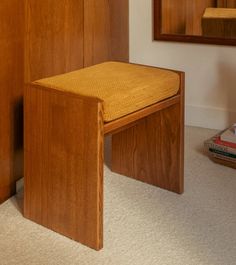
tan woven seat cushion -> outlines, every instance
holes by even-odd
[[[152,67],[135,65],[126,63],[110,62],[104,63],[65,74],[44,79],[34,82],[35,83],[58,90],[67,91],[82,95],[94,97],[101,99],[104,103],[104,121],[108,122],[119,118],[173,96],[178,92],[180,84],[179,76],[177,73]]]

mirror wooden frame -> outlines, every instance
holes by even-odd
[[[202,43],[209,44],[226,45],[230,45],[235,46],[236,44],[236,39],[217,38],[211,37],[196,36],[190,35],[167,34],[163,34],[161,30],[162,28],[162,1],[164,0],[153,0],[154,9],[154,40],[178,42]]]

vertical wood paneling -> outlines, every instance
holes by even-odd
[[[172,0],[165,0],[161,2],[162,8],[162,33],[167,34],[185,34],[186,26],[186,0],[178,0],[180,1]]]
[[[50,76],[67,72],[87,66],[109,60],[115,60],[128,61],[128,0],[105,0],[35,0],[1,0],[0,11],[0,114],[0,203],[15,193],[15,181],[23,176],[22,169],[23,122],[22,118],[23,106],[22,100],[24,83]]]
[[[162,0],[162,33],[170,34],[195,35],[201,35],[202,33],[201,22],[202,16],[204,12],[206,7],[216,7],[216,0],[190,0],[192,1],[186,0],[182,0],[178,1],[174,0]]]
[[[236,0],[217,0],[217,6],[219,7],[226,8],[224,7],[229,8],[236,8]]]
[[[22,176],[22,106],[23,76],[23,37],[24,9],[21,1],[17,0],[1,0],[0,9],[0,90],[0,203],[15,193],[15,181]]]
[[[85,67],[106,61],[110,59],[111,48],[110,45],[110,30],[109,5],[109,1],[105,0],[100,0],[96,1],[92,0],[85,0],[84,3],[84,65]]]
[[[129,62],[129,0],[100,0],[96,1],[92,0],[85,0],[84,3],[84,67],[99,63],[109,60],[122,61]]]
[[[84,67],[83,66],[83,21],[84,17],[83,12],[83,0],[52,0],[48,1],[26,0],[25,5],[26,20],[25,21],[26,28],[25,45],[25,81],[27,82],[39,79],[45,77],[63,73]]]
[[[208,7],[212,7],[216,6],[216,1],[214,0],[204,0],[198,1],[200,0],[190,1],[186,0],[186,30],[185,34],[190,35],[202,35],[202,17],[206,8]]]
[[[111,48],[111,60],[128,62],[129,60],[129,1],[127,0],[111,0],[109,1],[110,15],[110,26]]]

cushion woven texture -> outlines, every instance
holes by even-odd
[[[109,122],[139,110],[163,100],[176,95],[179,89],[180,83],[180,79],[178,74],[168,70],[164,70],[152,67],[136,65],[132,64],[115,62],[107,62],[65,74],[39,80],[33,83],[63,91],[66,91],[85,96],[95,97],[101,99],[104,105],[104,121]]]

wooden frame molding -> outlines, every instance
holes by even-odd
[[[196,43],[214,44],[221,45],[229,45],[233,46],[236,45],[236,39],[213,37],[200,36],[175,34],[168,34],[162,33],[162,1],[166,1],[164,0],[153,0],[153,4],[154,26],[154,40],[165,41],[185,42]],[[182,5],[177,1],[176,0],[177,7]],[[178,13],[175,14],[178,15]],[[183,18],[183,16],[180,17]],[[195,0],[198,1],[200,0]]]

